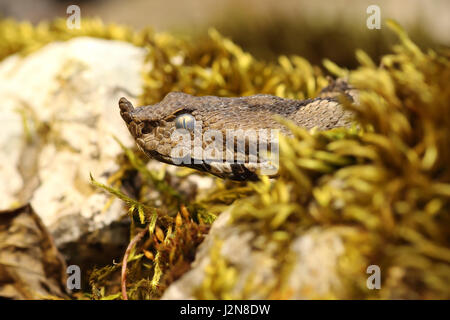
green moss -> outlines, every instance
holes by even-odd
[[[129,298],[158,298],[167,286],[186,271],[194,257],[195,250],[217,215],[233,203],[232,224],[245,224],[259,233],[265,233],[274,241],[283,242],[285,249],[278,253],[281,274],[277,288],[267,298],[288,297],[289,284],[285,283],[293,258],[288,250],[290,241],[312,227],[332,228],[336,226],[348,227],[360,231],[346,233],[345,252],[338,267],[343,280],[352,293],[350,298],[450,298],[449,202],[450,196],[450,87],[449,52],[421,51],[398,26],[391,22],[390,26],[401,40],[392,53],[381,57],[381,69],[362,51],[357,52],[356,57],[360,65],[356,70],[343,70],[329,61],[324,62],[330,72],[340,75],[347,74],[351,83],[360,90],[360,103],[355,105],[345,102],[347,108],[355,111],[358,125],[350,129],[337,129],[326,132],[307,131],[289,124],[294,136],[281,138],[279,179],[274,180],[264,179],[255,183],[236,183],[217,179],[215,188],[201,198],[187,200],[171,183],[171,174],[149,170],[144,166],[147,159],[138,153],[124,149],[124,156],[117,160],[122,168],[109,180],[110,186],[96,184],[126,202],[132,214],[132,237],[138,228],[150,227],[148,235],[135,249],[129,261]],[[256,59],[216,31],[211,29],[207,39],[188,40],[165,33],[156,34],[148,30],[137,32],[122,26],[104,25],[98,20],[83,20],[83,27],[79,32],[66,29],[64,19],[35,26],[3,19],[0,23],[0,60],[14,53],[26,54],[52,41],[66,40],[76,36],[90,36],[127,41],[148,49],[144,76],[144,92],[140,100],[145,105],[161,100],[167,92],[178,90],[198,95],[207,94],[225,96],[265,93],[301,99],[315,96],[328,82],[320,68],[297,56],[280,56],[275,64]],[[219,245],[211,251],[213,258],[204,283],[195,291],[198,298],[230,298],[237,272],[220,256]],[[120,298],[117,283],[118,264],[93,271],[91,277],[92,292],[89,298],[102,299]],[[362,270],[370,263],[379,264],[384,271],[382,290],[370,293],[364,289],[367,276]],[[124,182],[138,175],[141,183],[134,185],[136,200],[123,195]],[[158,191],[160,205],[148,196],[149,189]]]
[[[216,241],[211,251],[211,262],[205,270],[205,278],[201,286],[195,290],[195,294],[198,299],[207,300],[217,299],[226,300],[243,298],[241,296],[237,297],[232,295],[231,292],[236,282],[237,275],[237,271],[220,253],[221,245],[220,241]]]
[[[232,213],[233,224],[246,224],[256,220],[264,221],[265,227],[261,231],[275,232],[286,231],[292,239],[313,226],[350,226],[361,231],[347,237],[345,254],[339,267],[341,276],[353,290],[353,298],[450,298],[449,204],[450,170],[449,146],[450,138],[450,89],[447,84],[450,77],[450,57],[432,51],[422,52],[394,22],[388,24],[400,38],[400,44],[394,48],[394,53],[382,57],[382,67],[378,69],[362,51],[356,54],[361,66],[349,72],[350,83],[360,90],[360,104],[346,103],[346,107],[355,111],[360,128],[337,129],[326,132],[309,132],[291,125],[294,137],[280,139],[280,177],[272,183],[264,180],[254,187],[254,194],[236,201]],[[363,290],[367,277],[365,267],[372,263],[380,265],[384,271],[382,290],[374,292]]]

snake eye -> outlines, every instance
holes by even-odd
[[[177,129],[185,129],[189,131],[194,131],[195,119],[191,114],[186,113],[184,114],[178,115],[175,120],[175,125]]]

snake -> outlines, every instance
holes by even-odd
[[[340,127],[349,127],[352,122],[352,113],[343,107],[340,96],[345,96],[352,101],[357,100],[357,91],[344,79],[331,80],[329,85],[320,91],[316,98],[301,100],[283,98],[266,94],[237,97],[196,96],[181,92],[170,92],[158,103],[135,108],[129,100],[122,96],[119,101],[120,114],[139,148],[149,157],[164,163],[192,168],[225,179],[240,181],[257,181],[263,168],[271,168],[269,176],[277,176],[270,158],[268,150],[278,152],[277,148],[271,149],[278,140],[268,139],[273,137],[268,131],[289,136],[291,132],[277,117],[284,118],[305,129],[329,130]],[[204,157],[206,148],[210,157]],[[180,140],[186,143],[180,146]],[[265,139],[265,144],[259,144]],[[266,149],[260,148],[267,145]]]

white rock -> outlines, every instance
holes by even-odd
[[[118,99],[123,95],[134,102],[141,91],[142,85],[141,72],[146,51],[125,42],[83,37],[64,42],[51,43],[38,51],[25,57],[11,56],[0,63],[0,92],[2,99],[0,118],[1,131],[0,140],[0,195],[0,209],[6,209],[15,201],[21,199],[18,195],[24,183],[18,169],[21,159],[25,139],[21,116],[16,110],[26,109],[25,115],[33,114],[34,125],[43,124],[49,126],[45,144],[41,147],[36,160],[39,183],[29,200],[33,207],[53,235],[62,235],[57,230],[65,216],[86,225],[70,228],[71,235],[64,231],[64,237],[56,237],[56,243],[74,241],[81,234],[80,230],[96,230],[119,218],[124,212],[121,201],[116,200],[105,210],[110,197],[95,190],[90,184],[89,174],[99,181],[106,182],[106,178],[118,168],[114,158],[122,151],[112,136],[118,137],[127,147],[133,146],[134,142],[119,114]],[[74,215],[80,215],[80,219],[73,219]],[[31,135],[38,135],[37,131],[32,131]]]
[[[5,209],[11,207],[17,199],[15,195],[23,186],[22,178],[18,170],[17,164],[19,160],[24,139],[23,135],[24,131],[20,114],[15,110],[18,102],[1,89],[2,80],[0,80],[0,94],[2,97],[2,101],[0,105],[0,188],[0,209]]]

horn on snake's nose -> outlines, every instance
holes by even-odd
[[[125,97],[121,97],[123,98],[120,98],[119,103],[120,113],[122,117],[127,124],[131,122],[132,120],[132,118],[130,114],[131,113],[134,111],[134,108],[130,101],[128,101]]]

